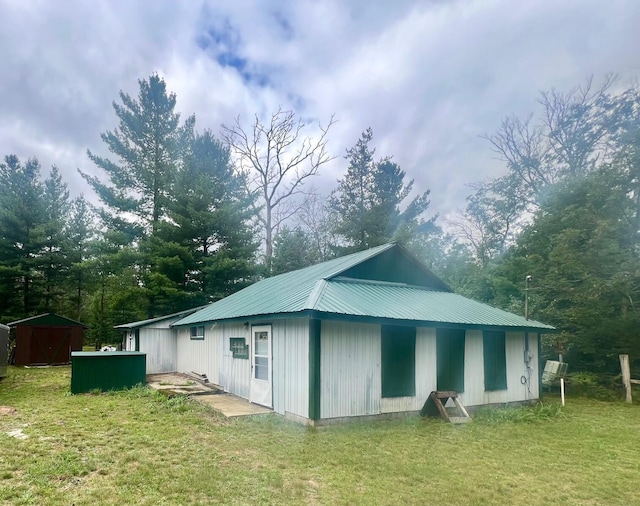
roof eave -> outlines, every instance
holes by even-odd
[[[253,324],[282,319],[302,317],[325,320],[338,320],[362,323],[372,323],[434,328],[451,328],[481,330],[493,330],[515,332],[532,332],[543,334],[556,332],[556,328],[537,322],[541,326],[498,325],[475,323],[453,322],[442,322],[427,320],[415,320],[351,314],[320,311],[308,308],[297,312],[271,313],[236,316],[228,318],[213,319],[187,323],[178,325],[172,323],[171,328],[181,328],[198,325],[205,325],[215,323],[222,323],[241,322]]]

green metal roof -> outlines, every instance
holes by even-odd
[[[113,327],[116,329],[134,329],[144,327],[153,324],[168,320],[172,318],[181,318],[193,313],[207,306],[202,306],[186,310],[185,310],[171,314],[144,320],[128,323],[117,325]]]
[[[79,326],[87,328],[89,327],[85,324],[54,313],[46,313],[26,318],[8,323],[7,326],[12,327],[20,325],[41,326]]]
[[[390,319],[418,321],[435,324],[440,323],[456,325],[514,328],[529,328],[553,330],[553,327],[473,300],[454,293],[430,290],[420,287],[387,283],[379,283],[354,280],[333,280],[326,283],[314,309],[320,312]]]
[[[527,328],[553,330],[553,327],[480,303],[453,293],[449,288],[423,265],[418,262],[401,246],[394,244],[387,244],[378,247],[263,280],[179,320],[173,326],[193,325],[211,321],[278,315],[288,315],[312,311],[348,317],[393,319],[424,323],[513,328]],[[412,275],[416,282],[422,282],[421,287],[405,282]],[[403,282],[394,282],[393,277],[397,271],[397,276]],[[374,279],[366,278],[367,273]]]

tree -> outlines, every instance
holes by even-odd
[[[68,189],[66,183],[64,183],[57,167],[53,165],[50,175],[44,182],[44,222],[39,231],[42,236],[42,249],[38,258],[38,267],[42,273],[44,288],[42,310],[47,312],[58,311],[65,296],[64,287],[70,265],[69,253],[70,245],[67,235],[67,215],[70,206]]]
[[[89,283],[89,275],[87,262],[90,258],[90,249],[92,242],[96,239],[94,234],[95,216],[85,197],[81,195],[73,200],[71,204],[71,210],[67,226],[67,236],[69,249],[68,258],[70,267],[67,287],[68,291],[69,314],[73,314],[76,321],[84,321],[84,309]]]
[[[296,228],[300,228],[307,236],[311,255],[319,261],[325,261],[332,258],[337,240],[334,233],[334,218],[333,213],[325,198],[321,196],[312,190],[304,205],[300,209],[296,216]]]
[[[250,129],[242,126],[238,116],[232,126],[222,125],[222,137],[237,157],[240,171],[245,174],[250,192],[258,197],[262,208],[258,216],[258,221],[264,234],[265,246],[265,265],[268,273],[271,269],[274,240],[282,223],[296,214],[303,204],[304,186],[307,180],[318,173],[319,168],[332,159],[326,149],[328,132],[334,121],[332,116],[326,128],[319,125],[319,134],[315,137],[304,137],[303,132],[307,125],[295,116],[294,111],[285,111],[280,108],[272,114],[268,122],[264,123],[257,115]]]
[[[505,305],[504,288],[509,281],[515,289],[527,275],[532,275],[535,282],[532,316],[556,325],[561,332],[557,338],[565,342],[567,361],[571,361],[574,368],[615,373],[618,369],[616,356],[620,353],[633,353],[637,350],[636,331],[640,318],[635,302],[640,296],[640,266],[633,247],[629,243],[630,223],[626,218],[633,206],[624,172],[614,167],[606,167],[557,185],[543,202],[531,225],[527,227],[496,272],[496,279],[503,279],[501,293],[503,298],[500,305]],[[523,292],[515,290],[514,297],[523,300]]]
[[[247,285],[254,275],[254,258],[257,247],[250,221],[253,217],[254,197],[246,193],[244,176],[235,172],[230,161],[229,149],[213,136],[209,130],[201,134],[193,133],[189,138],[184,161],[177,173],[173,192],[168,207],[169,222],[164,224],[160,238],[165,241],[165,263],[171,255],[175,269],[173,276],[165,269],[159,269],[191,294],[194,303],[203,304],[230,294]]]
[[[317,263],[320,259],[316,256],[314,248],[312,246],[312,238],[299,227],[292,229],[285,225],[282,228],[275,241],[274,250],[274,255],[272,265],[272,274],[275,275],[303,268]]]
[[[40,165],[37,159],[32,158],[22,165],[16,155],[7,155],[0,167],[0,242],[0,248],[2,287],[3,314],[18,317],[29,315],[38,307],[39,295],[34,285],[39,275],[36,269],[37,260],[43,246],[41,232],[45,219],[43,196],[43,186],[40,180]]]
[[[505,162],[508,171],[506,175],[474,186],[475,192],[468,200],[464,216],[456,225],[462,238],[471,245],[477,261],[484,265],[504,253],[506,247],[512,244],[517,234],[539,208],[541,200],[554,185],[591,172],[599,166],[613,161],[617,150],[616,133],[620,128],[621,117],[620,97],[610,93],[616,78],[608,75],[599,87],[594,86],[592,78],[587,79],[584,84],[564,93],[552,89],[540,95],[541,112],[539,121],[535,123],[533,114],[523,120],[515,117],[507,117],[496,134],[485,136],[500,159]]]
[[[122,104],[113,103],[113,108],[119,120],[119,127],[100,136],[111,153],[117,157],[116,162],[88,152],[89,158],[106,173],[110,183],[103,183],[99,178],[81,173],[97,194],[106,209],[101,215],[109,227],[123,231],[133,240],[153,234],[166,213],[166,208],[174,173],[179,163],[183,128],[190,129],[196,120],[193,116],[188,118],[184,127],[180,127],[180,115],[175,112],[176,95],[167,91],[165,81],[155,73],[147,80],[140,80],[137,101],[121,90],[120,97]]]
[[[373,156],[376,151],[368,148],[374,134],[370,128],[365,130],[354,147],[348,150],[345,157],[349,162],[346,175],[338,181],[338,188],[331,194],[330,205],[335,217],[335,232],[344,244],[338,248],[345,253],[362,250],[393,240],[409,242],[418,235],[427,235],[436,231],[435,216],[427,220],[422,217],[430,204],[428,190],[405,203],[413,188],[413,179],[405,184],[405,173],[389,156],[374,163]]]

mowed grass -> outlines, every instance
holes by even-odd
[[[276,414],[227,420],[210,409],[186,398],[170,398],[141,387],[120,393],[69,395],[70,369],[66,367],[36,369],[10,368],[9,376],[0,382],[0,405],[15,408],[14,414],[0,414],[0,504],[96,505],[147,504],[511,504],[640,504],[640,408],[636,405],[569,398],[567,407],[561,410],[553,398],[540,407],[478,414],[473,423],[455,427],[437,420],[419,418],[351,424],[314,429],[287,422]],[[6,433],[18,430],[27,437],[21,440]]]

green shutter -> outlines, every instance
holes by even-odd
[[[383,325],[381,329],[381,372],[382,398],[394,397],[415,396],[415,354],[416,332],[415,328]]]
[[[486,331],[483,334],[484,375],[485,389],[487,391],[503,390],[507,389],[506,360],[506,346],[505,332]]]
[[[321,372],[320,368],[321,344],[321,320],[309,319],[309,420],[319,420],[321,416],[320,411],[320,392]]]
[[[465,329],[436,329],[437,341],[437,387],[438,391],[449,391],[464,392],[464,365],[465,343]]]

